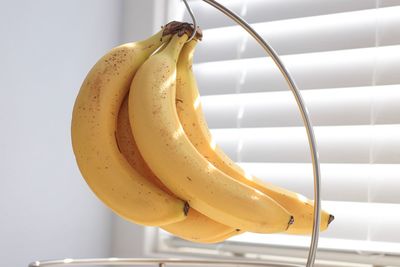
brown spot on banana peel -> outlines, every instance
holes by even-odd
[[[143,47],[142,50],[146,50],[151,48],[155,45],[154,44],[150,44],[146,47]]]

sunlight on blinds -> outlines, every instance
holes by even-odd
[[[332,251],[351,251],[351,257],[340,254],[318,254],[325,260],[338,260],[356,261],[361,254],[380,253],[392,264],[392,257],[400,257],[400,193],[400,88],[400,2],[389,0],[318,0],[219,0],[225,5],[248,20],[279,54],[300,88],[314,124],[321,162],[323,208],[333,213],[336,218],[328,230],[321,235],[320,247]],[[196,53],[194,69],[201,93],[201,103],[216,142],[231,158],[239,163],[245,170],[265,180],[313,198],[312,170],[306,134],[295,101],[278,69],[249,36],[240,28],[203,2],[193,0],[191,5],[204,32],[204,37]],[[225,251],[234,250],[257,253],[257,244],[269,244],[278,250],[284,248],[296,255],[296,247],[308,248],[309,236],[261,235],[246,233],[230,239],[217,247]],[[363,262],[375,262],[369,255]],[[187,242],[183,246],[200,248]],[[188,14],[181,13],[185,20]]]

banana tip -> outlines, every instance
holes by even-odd
[[[187,216],[189,211],[190,207],[188,202],[185,202],[184,205],[183,209],[185,216]]]
[[[287,226],[286,231],[294,222],[294,218],[295,217],[291,216]]]
[[[328,224],[329,226],[330,224],[330,223],[336,218],[332,215],[329,215]]]

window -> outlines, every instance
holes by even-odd
[[[400,30],[400,1],[370,0],[218,0],[251,23],[255,28],[278,53],[298,84],[310,112],[315,131],[321,162],[323,207],[337,217],[328,230],[321,234],[316,262],[324,266],[348,266],[352,263],[385,266],[400,266]],[[214,137],[227,154],[250,172],[263,179],[313,198],[312,169],[306,135],[295,101],[277,68],[245,31],[207,4],[199,0],[189,2],[204,33],[204,39],[197,49],[194,68],[202,96],[202,105]],[[200,245],[180,240],[160,231],[152,248],[161,253],[177,253],[184,255],[261,258],[281,262],[304,262],[311,238],[304,236],[244,234],[217,245]],[[178,2],[179,9],[170,8],[169,18],[191,20],[183,9],[183,4]]]

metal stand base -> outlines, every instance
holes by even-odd
[[[29,267],[61,266],[71,266],[75,265],[84,266],[96,266],[94,265],[111,266],[142,265],[157,265],[160,267],[166,267],[167,264],[175,266],[188,265],[196,266],[199,265],[203,266],[207,265],[218,266],[242,266],[265,267],[301,267],[300,265],[268,263],[259,261],[240,261],[218,260],[202,260],[180,259],[168,259],[162,258],[158,259],[150,258],[94,258],[92,259],[67,259],[61,260],[37,261],[30,264],[29,263]]]

